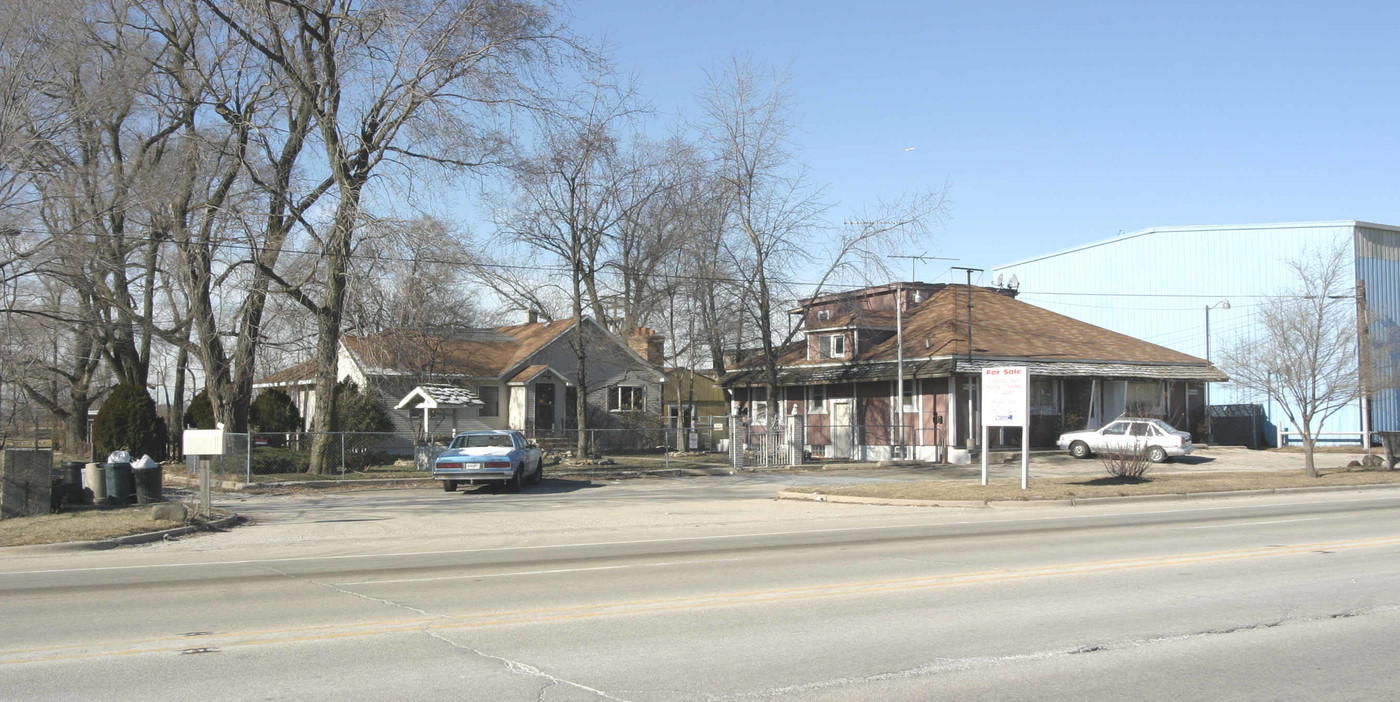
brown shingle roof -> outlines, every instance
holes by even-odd
[[[956,366],[956,372],[974,372],[983,361],[1040,362],[1083,373],[1149,377],[1225,378],[1204,360],[1037,307],[991,289],[972,286],[972,364]],[[967,307],[969,288],[965,285],[948,285],[904,314],[904,354],[907,374],[911,365],[935,359],[965,359],[967,355]],[[787,369],[795,382],[800,376],[810,382],[830,382],[893,376],[898,340],[893,335],[844,364],[829,359],[808,359],[806,342],[793,343],[778,352],[779,367]],[[741,363],[737,369],[750,383],[761,379],[751,373],[763,366],[760,357]],[[922,369],[927,372],[947,373],[955,367],[934,364]],[[1039,370],[1041,374],[1060,374],[1048,365]],[[1175,372],[1153,366],[1177,366]],[[732,376],[725,384],[736,382]]]
[[[573,327],[572,319],[546,323],[499,327],[488,330],[471,330],[456,338],[447,338],[411,331],[399,331],[367,336],[344,336],[343,342],[369,373],[425,373],[468,377],[491,378],[500,376]]]
[[[1037,307],[987,288],[972,286],[972,356],[1030,358],[1061,361],[1206,364],[1204,360]],[[968,285],[950,285],[909,311],[905,318],[904,339],[904,356],[967,355],[967,319]],[[897,340],[892,337],[862,355],[868,359],[895,360]]]
[[[307,361],[276,372],[256,381],[254,385],[282,385],[306,382],[314,379],[317,367],[316,361]]]

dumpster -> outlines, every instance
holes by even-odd
[[[107,497],[107,504],[118,505],[132,504],[135,500],[135,488],[132,468],[129,462],[114,463],[110,462],[105,464],[105,478]]]
[[[149,504],[162,501],[162,470],[160,466],[147,456],[143,456],[140,460],[132,465],[132,470],[135,486],[137,504]]]
[[[93,504],[104,504],[107,496],[103,466],[101,463],[87,463],[84,470],[85,495],[87,495]]]

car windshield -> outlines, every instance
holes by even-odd
[[[510,436],[503,434],[490,434],[486,435],[458,435],[451,444],[451,448],[469,448],[492,447],[513,448],[513,444]]]

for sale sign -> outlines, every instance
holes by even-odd
[[[1026,427],[1028,422],[1029,390],[1029,375],[1026,367],[1000,367],[983,369],[982,382],[982,417],[984,426],[1011,426]]]

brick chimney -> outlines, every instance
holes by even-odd
[[[630,349],[649,364],[659,367],[663,367],[665,362],[664,349],[664,338],[653,330],[643,327],[634,327],[627,339],[627,344]]]

